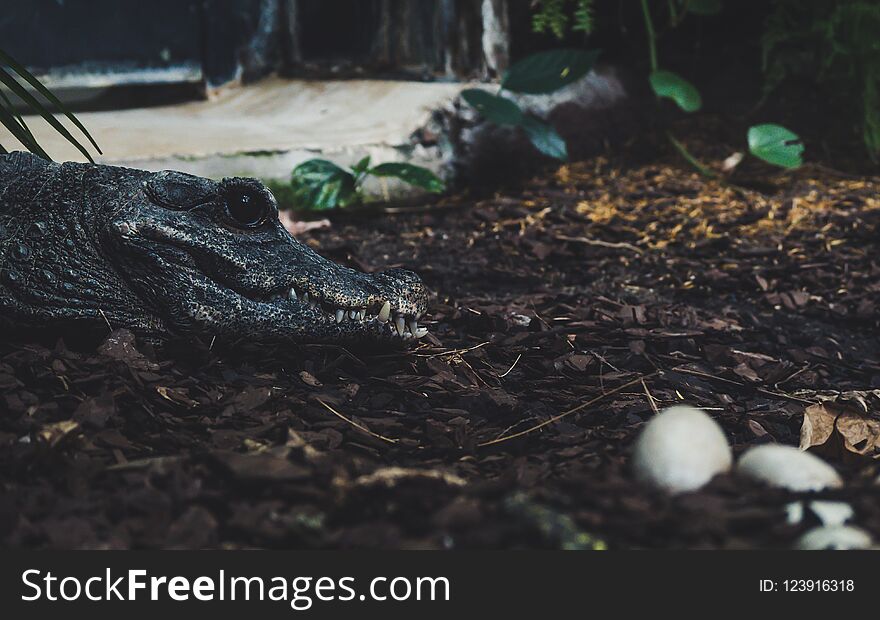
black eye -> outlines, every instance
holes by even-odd
[[[270,206],[265,196],[246,188],[238,188],[228,191],[226,200],[227,210],[231,218],[241,226],[250,228],[259,226],[265,222],[271,210]]]

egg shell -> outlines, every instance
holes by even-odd
[[[646,424],[636,442],[633,459],[633,467],[636,478],[643,483],[673,494],[696,490],[708,483],[714,477],[729,470],[732,464],[732,454],[723,430],[711,417],[702,410],[689,406],[674,406],[660,413]]]
[[[767,444],[748,449],[739,459],[736,470],[738,474],[763,482],[768,485],[798,492],[818,491],[823,489],[840,487],[844,484],[836,470],[815,455],[802,451],[795,447],[772,444]]]

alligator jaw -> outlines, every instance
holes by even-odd
[[[412,315],[393,309],[391,302],[381,298],[360,304],[337,305],[316,291],[314,286],[306,285],[292,285],[285,291],[272,296],[269,303],[295,309],[299,312],[311,312],[316,322],[338,326],[341,331],[368,334],[382,338],[408,340],[424,338],[429,332],[427,328],[419,326],[419,322],[425,311],[415,311]]]

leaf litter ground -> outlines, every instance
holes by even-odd
[[[382,217],[339,214],[330,229],[313,230],[303,238],[326,256],[364,270],[405,264],[419,272],[436,295],[431,307],[431,336],[410,352],[349,350],[333,346],[265,347],[222,342],[169,346],[158,351],[121,329],[94,339],[7,333],[0,348],[0,539],[6,547],[69,548],[595,548],[709,548],[786,547],[814,522],[787,524],[784,509],[794,495],[726,475],[696,493],[670,498],[635,484],[628,469],[630,447],[641,426],[660,409],[682,401],[703,407],[721,423],[736,453],[766,441],[798,445],[806,409],[811,408],[804,443],[820,450],[847,478],[846,488],[822,495],[852,503],[858,524],[880,537],[880,492],[875,445],[880,408],[880,264],[880,181],[810,167],[786,175],[746,172],[747,186],[727,186],[666,162],[619,168],[600,158],[563,168],[516,190],[481,201],[449,198],[431,208]]]

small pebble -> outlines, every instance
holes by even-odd
[[[857,527],[841,525],[839,526],[824,526],[815,528],[802,535],[795,544],[795,549],[806,550],[843,550],[872,548],[873,542],[871,535],[867,532]]]
[[[657,415],[645,426],[636,442],[633,461],[633,466],[636,478],[644,483],[671,493],[678,493],[696,490],[708,483],[714,476],[729,470],[732,464],[732,454],[722,429],[711,417],[701,410],[688,406],[674,406]]]
[[[835,469],[814,455],[790,446],[766,444],[749,449],[741,456],[737,465],[737,472],[741,475],[761,481],[771,486],[783,488],[798,492],[817,491],[827,488],[841,487],[844,483]]]

